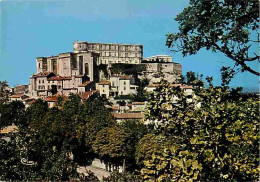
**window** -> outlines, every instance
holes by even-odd
[[[105,91],[106,90],[103,90],[103,94]]]
[[[39,68],[41,68],[40,62],[38,65]]]
[[[126,86],[124,86],[124,90],[126,90]]]
[[[128,57],[128,53],[125,53],[125,57]]]
[[[89,75],[89,67],[88,63],[85,63],[85,74],[88,75]]]
[[[83,56],[79,56],[79,75],[82,75],[83,73]]]
[[[126,85],[126,81],[124,81],[124,85]]]
[[[39,79],[39,85],[41,83]]]
[[[106,85],[103,85],[103,89],[105,86]]]
[[[42,80],[42,83],[44,83],[44,80]]]

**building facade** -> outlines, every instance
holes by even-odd
[[[79,53],[87,51],[92,51],[101,53],[100,54],[100,58],[98,64],[110,64],[119,63],[136,64],[140,64],[143,58],[143,46],[141,45],[127,44],[123,44],[103,43],[95,43],[80,41],[76,42],[75,41],[73,47],[74,49],[74,53]]]
[[[62,95],[68,95],[71,93],[79,93],[79,89],[82,90],[82,89],[78,88],[87,81],[92,81],[99,82],[99,76],[98,71],[96,68],[99,57],[99,54],[94,52],[84,52],[80,53],[62,53],[57,56],[45,57],[38,57],[36,60],[37,73],[32,75],[30,79],[30,84],[29,91],[31,97],[44,97],[57,94]]]
[[[153,56],[145,58],[144,59],[142,62],[155,62],[159,63],[160,61],[160,63],[164,62],[167,63],[171,63],[172,61],[172,57],[168,55],[156,55],[154,56]]]

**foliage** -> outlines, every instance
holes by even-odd
[[[8,86],[7,81],[0,81],[0,103],[6,102],[8,98],[8,93],[6,93],[5,88]]]
[[[195,86],[196,87],[203,87],[204,85],[203,81],[202,80],[203,75],[202,74],[198,75],[200,74],[195,75],[195,72],[189,71],[185,73],[187,74],[185,75],[181,75],[179,82],[182,84],[186,84]]]
[[[116,75],[123,74],[121,73],[128,75],[137,75],[141,72],[146,70],[146,65],[142,64],[129,64],[119,63],[115,63],[117,64],[112,64],[110,68],[111,75],[115,74]]]
[[[106,182],[114,182],[129,181],[140,182],[143,180],[140,177],[140,176],[134,174],[128,173],[120,173],[116,171],[113,171],[110,175],[110,176],[104,178],[103,181]]]
[[[22,123],[24,119],[25,113],[25,107],[23,103],[19,101],[14,101],[9,103],[2,102],[4,103],[0,103],[0,128],[8,126],[12,124],[18,125]]]
[[[49,109],[45,101],[38,100],[29,107],[25,113],[23,103],[17,102],[7,103],[0,107],[2,119],[7,119],[19,125],[19,132],[8,142],[0,140],[0,144],[2,152],[0,156],[1,157],[0,168],[2,169],[1,180],[21,180],[37,181],[41,180],[54,181],[67,181],[71,179],[79,179],[79,174],[77,174],[77,161],[85,162],[85,154],[91,153],[92,144],[96,137],[97,132],[106,127],[114,125],[114,121],[110,113],[104,105],[104,100],[99,97],[90,97],[87,102],[82,103],[77,95],[72,94],[64,104],[62,108],[58,108],[54,107]],[[34,165],[28,165],[21,163],[22,159]],[[95,179],[93,175],[88,177],[83,180]]]
[[[127,100],[134,100],[135,96],[132,94],[128,95],[119,95],[114,97],[114,99],[118,99]]]
[[[119,162],[119,165],[122,161],[122,160],[128,157],[133,154],[133,150],[131,142],[131,133],[121,126],[113,126],[115,127],[105,128],[98,132],[97,137],[93,145],[93,148],[96,153],[101,157],[110,161]]]
[[[149,84],[149,80],[148,79],[144,79],[140,80],[138,78],[137,85],[138,85],[137,92],[134,99],[133,100],[133,101],[137,101],[141,102],[146,101],[148,100],[149,94],[145,89],[145,87]]]
[[[108,74],[109,76],[107,66],[108,65],[102,64],[98,65],[97,64],[97,68],[99,71],[103,71],[105,77],[108,78]]]
[[[259,42],[258,36],[259,22],[259,0],[211,0],[213,1],[205,0],[190,0],[190,5],[183,10],[183,12],[178,15],[175,20],[179,23],[179,32],[177,33],[168,34],[166,44],[169,47],[173,47],[172,51],[177,52],[182,52],[183,56],[196,54],[200,49],[205,48],[214,52],[221,52],[226,56],[235,62],[235,66],[241,66],[241,71],[246,71],[259,76],[259,71],[251,69],[250,62],[259,62],[259,55],[257,52],[253,53],[254,46],[258,46]]]
[[[259,161],[258,146],[258,140],[259,124],[258,119],[259,105],[259,101],[251,98],[246,98],[240,95],[240,89],[235,89],[230,92],[227,83],[223,83],[224,87],[213,88],[212,78],[207,78],[210,86],[209,89],[202,89],[197,93],[192,102],[185,97],[182,92],[170,87],[168,83],[163,81],[158,89],[151,95],[151,99],[148,108],[147,119],[155,123],[155,136],[145,138],[140,140],[151,140],[152,144],[150,145],[145,142],[138,148],[146,149],[148,145],[160,152],[157,154],[152,154],[152,158],[142,161],[142,174],[144,178],[149,178],[153,173],[157,180],[160,180],[166,176],[160,172],[161,167],[170,172],[166,174],[172,179],[188,181],[196,180],[207,181],[227,181],[227,179],[231,179],[235,181],[255,181],[258,177],[258,165]],[[162,148],[167,152],[155,148],[162,147],[156,139],[162,135],[166,138],[169,145]],[[143,155],[139,155],[139,162]]]

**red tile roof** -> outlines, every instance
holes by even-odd
[[[93,81],[87,81],[82,84],[77,87],[85,87],[89,84],[93,83]]]
[[[112,116],[117,119],[143,119],[143,114],[139,113],[121,113],[123,114],[117,113],[112,113]]]
[[[99,90],[94,90],[86,92],[85,92],[80,95],[80,96],[83,100],[87,100],[89,97],[95,93],[99,92]]]
[[[45,77],[49,76],[52,72],[41,72],[36,74],[35,75],[35,76],[40,77]]]
[[[50,81],[54,81],[67,80],[71,80],[71,77],[69,76],[54,76],[48,79]]]
[[[110,81],[103,81],[99,82],[99,85],[109,85],[110,83]]]
[[[11,95],[7,97],[12,98],[20,98],[26,95],[21,94],[17,94],[15,95]]]
[[[46,97],[45,101],[50,102],[57,102],[57,96],[56,95],[54,96],[50,96]]]

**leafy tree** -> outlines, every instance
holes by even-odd
[[[40,99],[36,100],[31,106],[32,107],[29,107],[26,113],[26,120],[24,120],[23,125],[25,125],[26,128],[28,124],[32,128],[37,129],[40,125],[40,124],[48,110],[48,106],[47,102],[44,101]]]
[[[25,107],[23,103],[19,101],[14,101],[9,103],[2,102],[4,103],[0,103],[0,128],[13,124],[18,125],[22,124],[22,123],[24,119],[25,113]]]
[[[149,94],[145,89],[145,87],[149,84],[149,80],[147,79],[139,80],[138,78],[137,86],[138,84],[137,92],[135,96],[134,101],[146,101],[148,98]]]
[[[131,134],[127,130],[120,126],[113,126],[115,127],[105,128],[98,132],[97,137],[93,145],[93,148],[96,153],[102,158],[112,162],[122,164],[123,159],[131,157],[132,154],[134,149],[132,148],[131,139]]]
[[[212,78],[207,78],[210,86],[209,89],[202,89],[198,92],[191,103],[177,88],[171,88],[167,82],[162,82],[160,87],[151,95],[151,99],[148,108],[147,118],[155,123],[155,129],[156,137],[163,135],[169,144],[168,146],[163,146],[165,152],[161,152],[157,155],[153,154],[153,158],[143,163],[142,173],[144,177],[151,176],[151,170],[155,170],[152,174],[159,174],[155,169],[161,169],[160,165],[164,166],[165,170],[169,170],[170,179],[189,181],[193,180],[210,181],[226,181],[229,179],[236,181],[255,181],[258,177],[258,164],[259,160],[258,147],[258,139],[259,125],[257,115],[259,108],[259,101],[252,98],[246,98],[239,95],[240,89],[230,91],[227,85],[229,79],[224,79],[223,87],[214,88],[212,82]],[[165,175],[156,176],[156,180],[161,179]],[[161,146],[156,142],[150,146]]]
[[[246,71],[259,76],[259,72],[250,67],[250,62],[255,62],[259,61],[259,54],[253,50],[253,46],[259,44],[258,32],[259,26],[259,0],[211,0],[213,1],[205,0],[190,0],[190,5],[183,10],[175,19],[179,24],[179,32],[177,33],[168,34],[166,44],[169,47],[173,47],[172,51],[177,52],[182,52],[183,56],[196,54],[200,49],[205,48],[214,52],[221,52],[236,63],[234,64],[241,67],[241,72]]]
[[[127,181],[141,182],[143,180],[140,177],[140,176],[134,174],[128,173],[120,173],[116,171],[113,171],[109,176],[104,178],[103,181],[106,182],[112,182]]]
[[[108,74],[109,76],[107,66],[108,65],[102,64],[98,65],[97,64],[97,68],[98,70],[103,72],[105,77],[108,78]]]
[[[110,68],[110,70],[111,74],[115,74],[117,75],[122,74],[131,75],[135,75],[135,76],[139,74],[141,72],[146,70],[146,65],[142,64],[129,64],[119,63],[115,63],[117,64],[112,64]]]
[[[186,73],[187,83],[188,84],[192,84],[196,79],[195,72],[190,71]]]
[[[6,102],[8,98],[8,94],[5,92],[5,88],[8,86],[7,81],[0,81],[0,103],[5,102]]]

